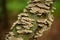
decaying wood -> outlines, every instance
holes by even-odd
[[[23,13],[18,14],[18,20],[15,22],[13,24],[11,28],[12,31],[8,33],[10,34],[7,34],[5,40],[37,40],[37,38],[42,36],[44,31],[48,30],[48,28],[49,30],[51,26],[54,19],[53,14],[55,8],[53,6],[53,0],[30,0],[28,3],[28,4],[24,10],[23,9]]]

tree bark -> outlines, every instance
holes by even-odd
[[[22,13],[18,14],[18,18],[16,22],[14,22],[11,28],[11,32],[10,30],[9,34],[7,34],[5,39],[8,40],[37,40],[37,38],[42,36],[43,35],[43,31],[44,32],[49,29],[50,29],[51,26],[54,19],[53,14],[55,8],[53,6],[53,2],[55,1],[51,0],[30,0],[28,3],[28,4],[25,9],[24,9]]]

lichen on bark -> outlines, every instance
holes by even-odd
[[[37,38],[42,36],[44,31],[48,30],[48,28],[49,30],[51,26],[54,19],[53,14],[55,7],[54,9],[53,4],[54,0],[29,0],[28,4],[25,9],[24,9],[22,13],[18,14],[18,18],[16,22],[14,22],[11,28],[11,30],[6,36],[5,40],[37,40]]]

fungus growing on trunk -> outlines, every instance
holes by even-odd
[[[8,33],[10,34],[7,34],[5,40],[37,40],[37,38],[42,36],[44,31],[48,30],[48,28],[49,30],[51,26],[54,19],[53,14],[54,10],[52,10],[56,8],[53,8],[53,2],[55,1],[51,0],[29,0],[28,4],[25,9],[24,9],[22,13],[18,14],[18,18],[16,22],[14,22],[11,28],[12,31]],[[10,36],[9,37],[9,35],[10,35]]]

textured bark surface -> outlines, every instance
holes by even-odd
[[[37,40],[37,38],[42,36],[44,31],[48,30],[48,28],[49,30],[54,19],[53,14],[55,8],[53,6],[53,2],[55,1],[51,0],[30,0],[28,3],[28,4],[24,10],[23,9],[23,13],[18,14],[18,18],[16,22],[14,22],[11,28],[11,30],[6,36],[5,40]]]

